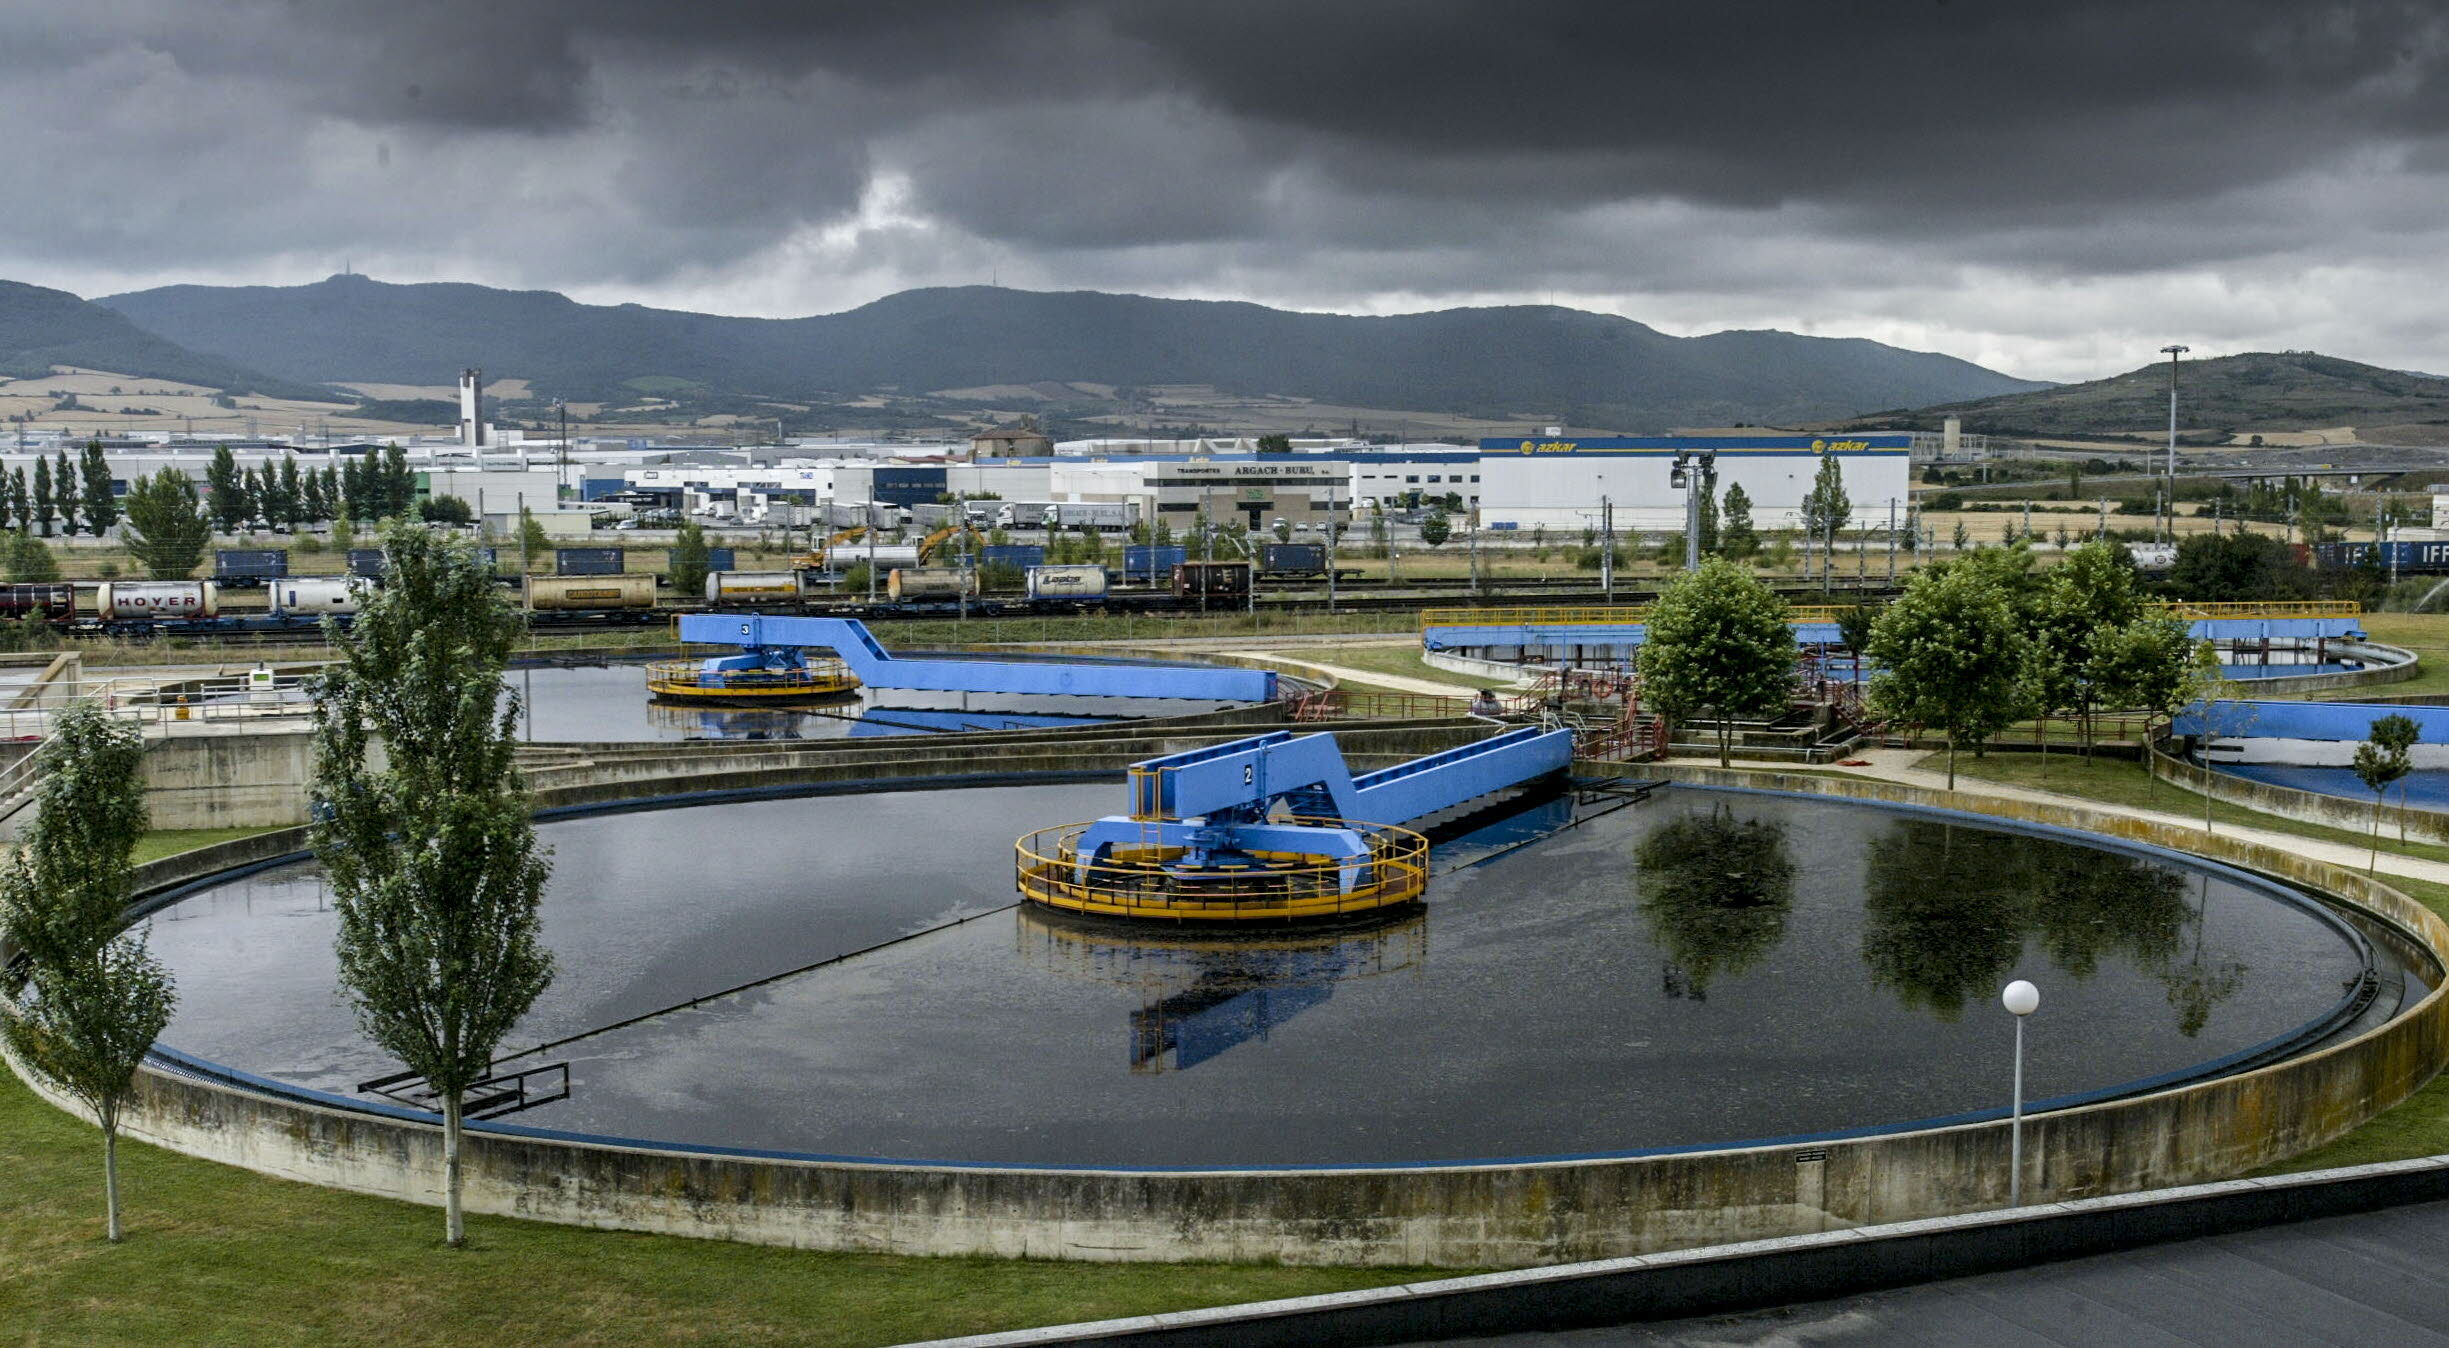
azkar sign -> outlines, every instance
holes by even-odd
[[[1524,440],[1519,447],[1519,452],[1523,454],[1548,453],[1566,453],[1575,452],[1578,448],[1577,442],[1563,441],[1538,441]]]
[[[1831,452],[1860,451],[1869,449],[1868,441],[1860,440],[1831,440],[1815,439],[1810,446],[1812,453],[1819,454]]]

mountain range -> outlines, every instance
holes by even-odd
[[[296,287],[174,286],[106,297],[97,304],[186,349],[300,383],[448,384],[464,366],[527,379],[540,397],[592,402],[634,401],[640,394],[764,398],[811,405],[880,394],[962,396],[961,391],[1050,382],[1131,390],[1197,384],[1233,394],[1290,396],[1332,405],[1558,421],[1637,432],[1689,425],[1820,421],[1883,407],[1918,406],[2046,387],[1953,358],[1862,341],[1743,330],[1682,339],[1620,317],[1547,306],[1468,308],[1378,318],[1288,311],[1248,303],[1172,300],[1117,294],[964,287],[906,291],[845,312],[792,319],[760,319],[576,302],[560,294],[447,283],[401,285],[347,274]]]

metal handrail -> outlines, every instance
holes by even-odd
[[[1354,830],[1369,840],[1368,857],[1295,860],[1295,854],[1259,854],[1263,864],[1242,868],[1216,867],[1185,873],[1168,869],[1184,849],[1151,845],[1102,863],[1082,861],[1075,846],[1088,823],[1055,826],[1025,835],[1015,843],[1015,885],[1024,898],[1050,907],[1092,915],[1206,922],[1285,920],[1338,916],[1384,908],[1418,899],[1429,881],[1427,838],[1397,826],[1298,817],[1290,822]],[[1367,877],[1347,890],[1343,880],[1358,867]]]
[[[1646,622],[1650,604],[1597,607],[1437,608],[1421,610],[1420,627],[1603,626],[1637,625]],[[2355,617],[2363,615],[2362,603],[2351,600],[2249,601],[2204,602],[2172,600],[2156,602],[2153,606],[2174,616],[2196,618],[2258,618]],[[1854,605],[1798,605],[1790,608],[1790,620],[1797,623],[1834,623]]]

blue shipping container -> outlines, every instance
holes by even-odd
[[[350,549],[347,555],[348,572],[352,575],[364,577],[380,578],[386,573],[387,565],[384,555],[380,549]]]
[[[603,499],[626,490],[627,486],[625,479],[616,477],[614,478],[592,478],[582,479],[582,501],[594,501]]]
[[[711,571],[730,571],[736,569],[735,549],[728,547],[708,547],[707,552],[707,568]],[[674,562],[675,551],[667,549],[667,571]]]
[[[1134,581],[1169,580],[1173,568],[1188,560],[1188,547],[1177,545],[1154,546],[1148,545],[1125,546],[1123,571],[1126,583]]]
[[[625,572],[625,552],[619,548],[561,548],[555,550],[555,574],[564,576],[577,575],[616,575]]]
[[[267,549],[225,550],[215,552],[215,574],[217,579],[226,580],[237,578],[278,578],[287,576],[289,555],[285,550]]]
[[[987,564],[1009,564],[1025,568],[1044,565],[1046,549],[1044,545],[987,545],[980,549],[980,560]]]

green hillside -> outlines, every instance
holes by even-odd
[[[222,356],[201,354],[141,328],[118,312],[62,291],[0,280],[0,374],[11,378],[40,377],[63,365],[211,387],[229,392],[274,397],[333,400],[336,395],[311,383],[268,376]]]
[[[2449,378],[2386,369],[2309,352],[2243,354],[2184,362],[2179,373],[2180,427],[2194,436],[2327,428],[2449,424]],[[2154,434],[2167,423],[2170,368],[2164,361],[2102,380],[1879,414],[1849,423],[1851,429],[1936,429],[1947,414],[1961,415],[1966,430],[2014,436]]]

